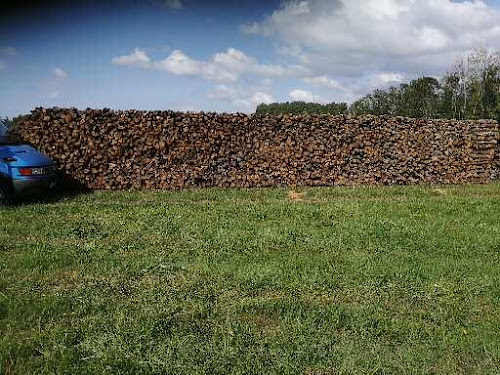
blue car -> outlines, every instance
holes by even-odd
[[[39,195],[45,193],[56,186],[57,180],[57,176],[55,164],[49,157],[41,153],[31,146],[10,140],[8,136],[8,128],[0,121],[0,205],[10,203],[16,198],[34,194]]]

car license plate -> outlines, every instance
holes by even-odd
[[[32,175],[43,175],[45,172],[45,168],[32,168]]]

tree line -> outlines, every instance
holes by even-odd
[[[434,77],[424,76],[399,85],[383,89],[376,89],[371,93],[357,100],[349,106],[345,103],[334,103],[325,104],[297,102],[285,103],[262,104],[257,107],[256,113],[268,113],[281,114],[288,113],[307,114],[311,113],[348,114],[358,115],[363,114],[386,115],[411,117],[438,118],[472,119],[487,118],[500,119],[500,54],[481,49],[473,52],[458,61],[453,68],[440,79]]]
[[[347,103],[337,103],[333,102],[328,104],[310,103],[299,101],[295,101],[293,102],[265,104],[261,104],[256,108],[256,113],[261,114],[284,114],[288,113],[303,114],[340,114],[347,113],[349,108]]]

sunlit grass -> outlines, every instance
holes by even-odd
[[[214,189],[173,192],[98,192],[49,203],[0,208],[0,364],[4,374],[85,374],[308,373],[312,374],[363,373],[495,374],[500,373],[500,184],[481,186],[281,189],[225,190]]]

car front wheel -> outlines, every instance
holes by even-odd
[[[0,181],[0,205],[7,205],[12,203],[13,201],[13,193],[11,188],[6,182],[2,181]]]

